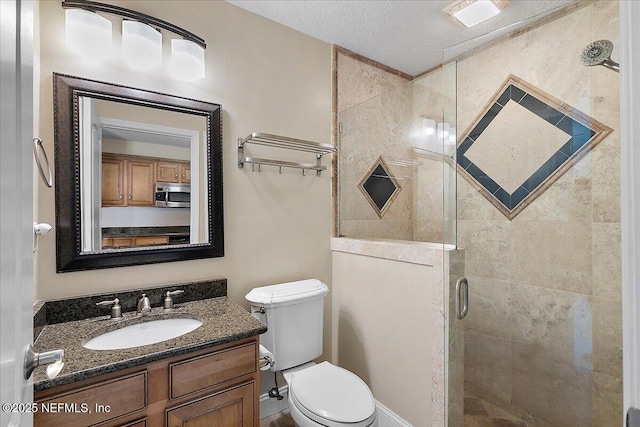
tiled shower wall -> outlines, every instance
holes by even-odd
[[[340,193],[339,234],[346,237],[412,240],[413,226],[412,220],[413,186],[411,168],[394,164],[394,160],[410,156],[410,148],[404,144],[404,135],[410,122],[411,104],[411,87],[405,78],[339,53],[337,67],[337,109],[341,126],[340,141],[339,184],[344,191]],[[381,220],[358,189],[358,182],[381,154],[393,174],[398,180],[401,189],[397,197]]]
[[[612,128],[613,132],[511,221],[507,218],[464,179],[458,178],[458,244],[466,252],[466,272],[470,288],[470,311],[465,321],[465,380],[467,390],[486,398],[539,425],[570,426],[616,426],[622,424],[622,395],[619,161],[619,107],[618,74],[602,67],[586,68],[579,63],[581,50],[594,40],[608,39],[618,46],[618,7],[616,1],[599,1],[537,28],[502,42],[457,63],[458,132],[467,128],[509,74],[513,74]],[[522,142],[534,146],[545,142],[522,134]],[[505,150],[504,165],[512,161]]]

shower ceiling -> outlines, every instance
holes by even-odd
[[[294,1],[288,0],[226,0],[230,3],[328,43],[335,44],[413,76],[417,75],[442,63],[442,49],[559,7],[574,3],[576,0],[510,0],[510,6],[497,16],[472,28],[467,28],[451,19],[443,11],[453,0],[428,0],[424,1],[390,0],[341,0],[335,1],[303,0]]]

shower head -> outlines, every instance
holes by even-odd
[[[598,40],[588,45],[583,51],[581,57],[581,61],[584,66],[590,66],[601,65],[614,71],[619,72],[619,64],[616,62],[610,59],[611,54],[613,50],[613,43],[608,40]]]

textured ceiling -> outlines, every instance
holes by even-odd
[[[325,1],[313,0],[226,0],[230,3],[328,43],[335,44],[408,74],[415,76],[442,63],[443,49],[556,8],[575,2],[575,0],[511,0],[510,6],[496,17],[469,29],[455,22],[442,11],[454,1],[450,0],[329,0]]]

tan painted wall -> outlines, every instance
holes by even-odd
[[[333,362],[356,373],[369,385],[375,398],[384,405],[416,427],[431,426],[432,412],[429,404],[432,387],[432,372],[431,365],[433,345],[433,320],[432,305],[436,274],[442,274],[431,266],[333,251]]]
[[[47,151],[53,158],[52,71],[162,92],[221,104],[223,108],[224,161],[225,257],[220,258],[60,274],[55,274],[55,230],[47,237],[41,238],[35,260],[36,299],[46,299],[222,277],[228,278],[229,296],[244,305],[244,295],[253,287],[279,282],[314,277],[331,284],[330,232],[330,174],[302,176],[298,171],[284,171],[281,176],[275,168],[266,168],[260,173],[237,167],[236,139],[252,132],[266,132],[326,143],[330,141],[331,53],[329,45],[279,25],[221,1],[123,1],[114,3],[176,23],[206,39],[206,78],[196,82],[180,82],[161,72],[139,73],[113,60],[98,65],[86,62],[68,50],[64,43],[64,13],[59,1],[39,2],[41,20],[40,27],[41,74],[38,82],[41,98],[36,113],[40,137],[44,140]],[[37,182],[35,215],[38,221],[55,224],[54,191]],[[311,161],[302,153],[301,162]],[[325,348],[329,352],[328,332]]]

